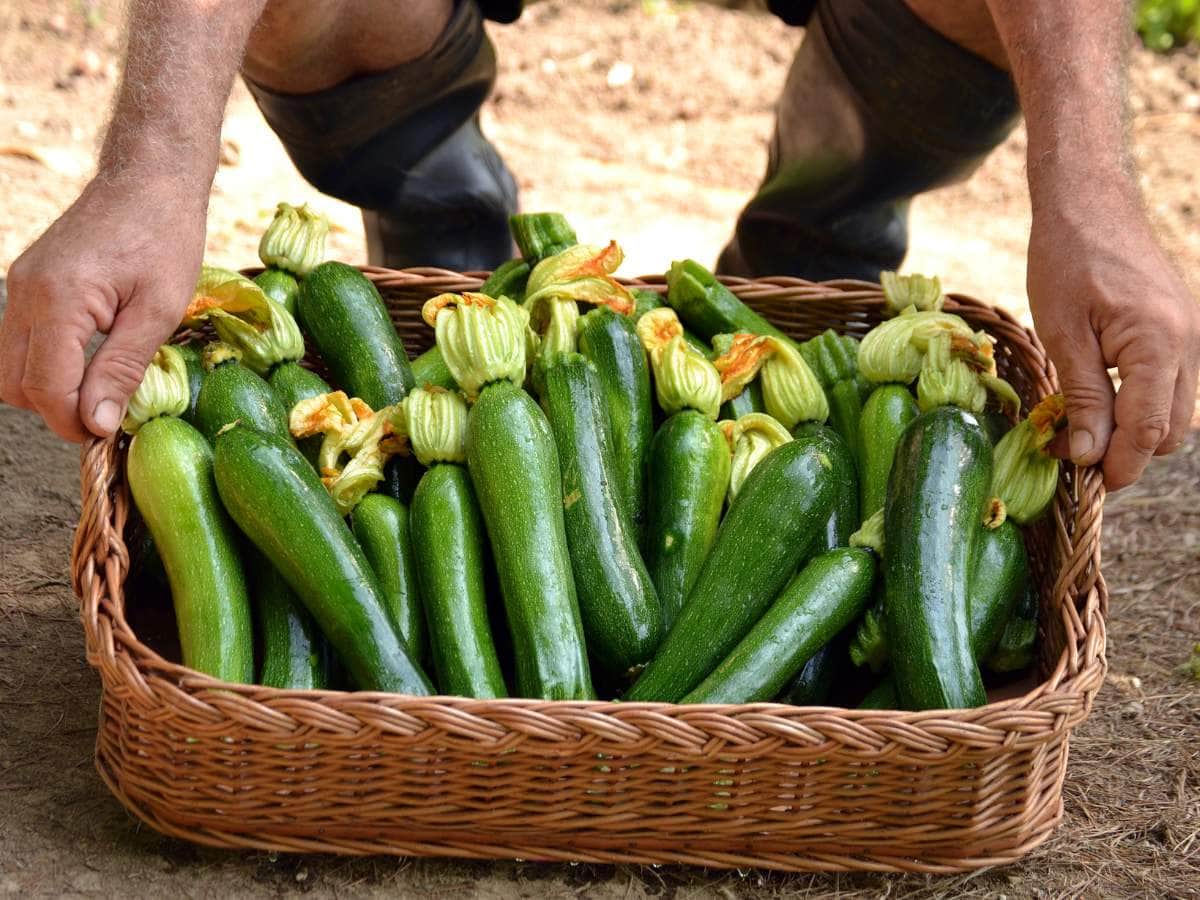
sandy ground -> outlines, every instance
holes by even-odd
[[[210,852],[161,837],[132,821],[102,787],[90,763],[99,683],[84,660],[76,606],[65,575],[70,539],[79,509],[75,452],[26,415],[2,406],[0,417],[0,736],[0,893],[56,895],[219,896],[311,892],[316,896],[673,897],[810,896],[1200,896],[1200,686],[1176,672],[1200,634],[1200,438],[1153,467],[1140,485],[1108,501],[1104,568],[1113,590],[1109,684],[1073,743],[1065,822],[1057,837],[1022,864],[964,879],[785,876],[669,869],[379,859],[359,860]],[[681,255],[713,260],[764,163],[773,99],[800,35],[769,18],[703,7],[594,2],[539,4],[515,27],[492,29],[502,60],[499,87],[484,112],[486,126],[519,178],[525,208],[563,208],[586,239],[621,239],[629,273],[656,272]],[[86,179],[115,78],[120,22],[115,3],[9,0],[0,12],[0,272],[68,204]],[[1025,312],[1023,255],[1030,215],[1023,180],[1023,135],[1019,130],[970,181],[917,199],[908,270],[940,273],[946,285]],[[1138,52],[1133,63],[1133,138],[1148,205],[1165,242],[1194,288],[1200,288],[1200,66],[1195,53],[1159,58]],[[251,263],[261,229],[278,199],[316,202],[336,222],[331,251],[350,262],[364,259],[357,211],[315,193],[300,180],[240,85],[230,100],[225,126],[226,153],[212,193],[209,258],[234,267]],[[609,88],[609,74],[618,62],[633,67],[628,83]]]

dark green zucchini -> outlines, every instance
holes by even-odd
[[[297,297],[300,289],[298,280],[295,275],[282,269],[272,267],[266,269],[252,280],[266,293],[266,295],[283,306],[293,317],[296,311]]]
[[[303,281],[297,304],[297,318],[328,366],[334,383],[348,394],[360,398],[375,410],[399,402],[414,385],[414,377],[402,343],[392,324],[385,306],[375,286],[357,269],[339,262],[325,262],[313,269]]]
[[[509,217],[509,227],[521,257],[531,265],[578,244],[578,240],[575,232],[562,214],[554,212],[516,214]]]
[[[1013,612],[1004,626],[1000,637],[985,660],[986,667],[992,671],[1001,674],[1023,670],[1032,665],[1037,635],[1038,599],[1035,587],[1032,582],[1028,582]]]
[[[296,363],[288,361],[276,366],[268,375],[268,383],[289,415],[294,407],[303,400],[329,393],[332,389],[320,376]],[[320,434],[297,440],[297,446],[315,467],[323,438]]]
[[[683,698],[682,703],[749,703],[772,699],[813,655],[837,636],[861,611],[869,596],[875,573],[875,556],[862,548],[836,548],[814,557],[784,589],[761,618],[723,661],[695,688]]]
[[[854,378],[837,382],[825,391],[829,406],[829,426],[841,436],[848,448],[857,448],[859,440],[859,427],[864,401],[860,383]]]
[[[829,426],[812,423],[805,423],[796,427],[792,433],[796,437],[807,436],[817,442],[833,463],[834,470],[840,474],[835,480],[835,491],[832,510],[827,522],[823,536],[819,538],[814,548],[818,552],[847,546],[850,537],[860,526],[858,488],[854,457],[849,447],[839,434]]]
[[[673,262],[667,276],[668,281],[667,304],[674,308],[685,326],[705,341],[710,341],[715,335],[741,333],[768,334],[789,340],[785,334],[749,308],[708,270],[693,260]]]
[[[671,416],[660,426],[651,443],[647,473],[647,524],[643,539],[644,560],[659,597],[666,630],[673,626],[715,540],[730,476],[730,452],[728,444],[716,422],[697,410],[684,410]]]
[[[415,660],[425,660],[427,653],[426,621],[415,570],[415,556],[410,534],[408,508],[394,497],[382,494],[369,494],[360,501],[351,514],[352,530],[377,579],[389,617]]]
[[[578,324],[578,350],[595,366],[607,413],[612,454],[608,463],[615,479],[615,487],[626,517],[639,541],[646,526],[645,479],[650,445],[654,435],[650,367],[632,320],[606,307],[598,307],[581,317]]]
[[[494,555],[514,648],[519,696],[546,699],[588,699],[594,696],[587,664],[585,644],[565,532],[559,463],[553,433],[542,411],[523,390],[506,380],[484,386],[469,415],[467,441],[468,466]]]
[[[904,431],[897,446],[885,506],[885,584],[884,613],[899,696],[909,709],[948,709],[980,706],[987,700],[971,646],[969,593],[971,565],[980,533],[991,480],[991,445],[974,415],[946,405],[922,414]]]
[[[970,575],[970,637],[972,652],[976,660],[982,662],[993,651],[1029,583],[1027,554],[1020,528],[1007,519],[997,529],[983,528],[978,535]],[[884,625],[882,603],[863,615],[851,648],[851,655],[857,665],[869,665],[876,673],[882,670],[890,658],[890,650]]]
[[[761,383],[756,379],[748,384],[737,396],[727,401],[721,406],[720,419],[725,420],[735,420],[747,414],[756,412],[760,413],[765,411],[765,404],[763,399]]]
[[[481,285],[479,292],[491,297],[506,296],[518,302],[523,298],[529,275],[532,267],[530,263],[523,259],[513,259],[503,263],[495,269]]]
[[[475,496],[466,468],[449,462],[432,466],[421,479],[414,493],[410,511],[411,531],[417,574],[429,627],[439,691],[446,694],[479,698],[506,697],[507,691],[490,629],[485,587],[485,533]]]
[[[662,610],[652,582],[638,550],[636,532],[619,489],[620,481],[613,460],[614,450],[604,392],[594,365],[578,353],[557,353],[545,362],[542,380],[542,405],[553,431],[560,464],[566,536],[588,651],[598,668],[617,677],[648,661],[662,638]]]
[[[784,688],[777,699],[781,702],[799,706],[817,706],[826,704],[843,669],[846,656],[845,641],[835,638],[820,649],[806,662],[800,671]]]
[[[274,688],[305,690],[329,688],[326,653],[323,638],[312,617],[276,569],[247,542],[245,555],[253,596],[253,605],[261,642],[261,661],[258,683]]]
[[[883,507],[896,446],[905,428],[919,413],[916,400],[906,386],[898,384],[884,384],[874,389],[865,403],[859,421],[859,438],[857,446],[857,459],[859,472],[860,514],[864,520]]]
[[[234,420],[245,425],[277,436],[290,442],[291,438],[288,428],[288,412],[268,383],[234,359],[220,364],[209,372],[205,379],[197,401],[195,416],[196,427],[210,443],[214,442],[219,431]]]
[[[454,378],[446,364],[440,350],[435,344],[412,361],[412,368],[415,386],[424,387],[436,386],[449,390],[456,390],[458,386]]]
[[[214,467],[220,499],[240,529],[272,563],[312,615],[360,689],[427,695],[433,688],[390,620],[381,590],[368,562],[314,470],[294,446],[274,436],[238,424],[218,435]]]
[[[202,357],[203,345],[198,341],[192,341],[177,346],[186,364],[189,394],[188,408],[179,417],[189,424],[195,425],[195,412],[200,390],[202,386],[206,373],[203,366]]]
[[[817,543],[831,513],[838,472],[819,440],[804,435],[773,450],[750,472],[721,524],[711,550],[675,624],[655,656],[625,698],[630,700],[675,702],[692,690],[746,635]]]

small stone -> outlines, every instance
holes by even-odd
[[[41,128],[35,123],[27,121],[18,121],[15,125],[15,130],[20,137],[27,139],[31,139],[35,138],[40,134]]]
[[[541,62],[541,71],[547,75],[554,75],[558,70],[558,64],[553,58],[544,58]]]
[[[609,69],[606,76],[606,83],[608,87],[613,89],[625,86],[633,80],[634,74],[634,68],[629,62],[619,61],[613,64]]]
[[[300,868],[295,875],[295,882],[302,883],[308,880],[309,874],[307,868]]]
[[[49,30],[59,36],[65,36],[69,31],[69,24],[66,16],[60,12],[51,16],[46,23]]]
[[[98,53],[93,48],[85,48],[80,52],[70,72],[73,76],[95,77],[103,73],[104,62]]]
[[[1200,112],[1200,93],[1193,92],[1184,96],[1181,103],[1184,110],[1188,112]]]

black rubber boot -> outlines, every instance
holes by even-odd
[[[742,276],[793,275],[817,281],[850,276],[875,281],[882,270],[898,268],[907,250],[907,205],[914,194],[964,178],[1009,134],[1020,114],[1010,75],[938,34],[911,12],[901,0],[820,0],[779,101],[767,172],[758,193],[741,213],[734,237],[717,262],[719,273]]]
[[[496,70],[494,49],[483,29],[479,8],[473,0],[459,0],[444,31],[428,54],[385,72],[356,77],[329,89],[302,95],[281,94],[246,81],[266,120],[279,137],[302,175],[318,190],[362,208],[370,263],[389,267],[436,266],[464,271],[493,268],[514,255],[507,220],[518,208],[515,182],[499,155],[479,130],[477,113],[493,85]]]

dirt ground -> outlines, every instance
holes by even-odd
[[[1077,732],[1066,789],[1066,820],[1055,838],[1020,864],[958,879],[712,873],[683,869],[276,856],[199,850],[141,827],[106,793],[91,764],[99,683],[84,661],[77,607],[66,578],[69,545],[79,509],[76,451],[21,412],[0,406],[0,820],[0,892],[19,895],[242,896],[310,892],[315,896],[654,897],[828,896],[1200,897],[1200,684],[1177,671],[1200,636],[1200,434],[1170,459],[1156,462],[1139,485],[1108,500],[1104,568],[1113,593],[1109,651],[1111,674],[1093,715]],[[492,29],[501,57],[500,85],[485,110],[485,125],[518,176],[526,208],[563,208],[586,239],[621,239],[629,273],[661,271],[676,256],[713,260],[763,165],[773,99],[801,35],[769,18],[702,6],[593,1],[540,3],[513,27]],[[115,79],[121,21],[116,2],[7,0],[0,11],[0,272],[71,200],[86,179]],[[1024,311],[1024,248],[1030,218],[1023,180],[1024,137],[1018,130],[969,182],[924,196],[915,203],[910,270],[940,273],[948,286]],[[1200,292],[1200,63],[1195,52],[1160,58],[1137,52],[1132,67],[1132,136],[1153,221],[1193,287]],[[261,229],[278,199],[315,201],[336,222],[331,251],[350,262],[364,260],[357,211],[314,193],[299,179],[240,84],[228,104],[224,159],[212,195],[208,249],[211,260],[235,266],[251,263]]]

